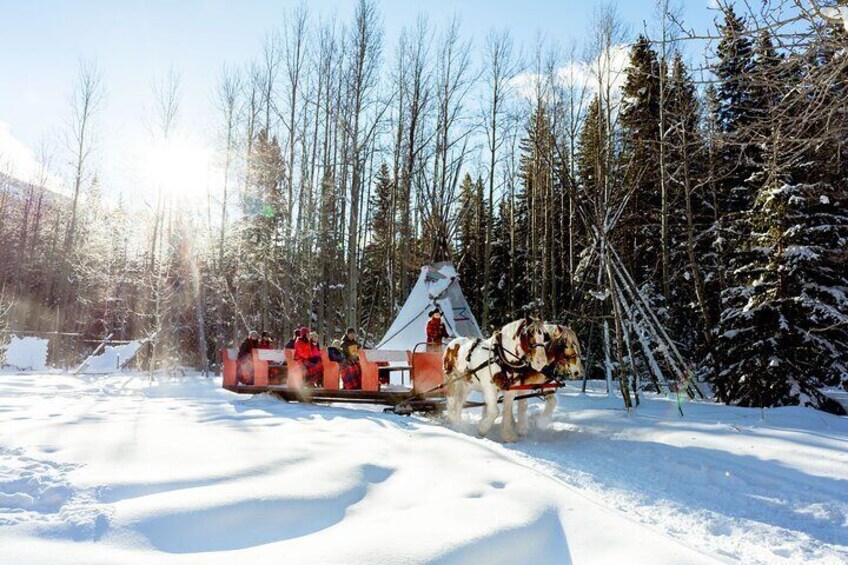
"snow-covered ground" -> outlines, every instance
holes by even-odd
[[[195,377],[150,381],[143,376],[6,375],[0,375],[0,554],[2,563],[139,563],[558,563],[845,562],[848,558],[848,420],[802,408],[761,411],[688,403],[681,419],[673,402],[660,398],[646,399],[636,414],[626,415],[618,401],[599,394],[562,393],[553,425],[509,447],[473,436],[475,413],[456,431],[435,420],[384,415],[375,409],[287,404],[266,396],[244,397],[221,390],[217,381]]]

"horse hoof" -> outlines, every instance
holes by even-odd
[[[522,437],[527,436],[530,430],[526,427],[519,427],[517,430],[518,435]]]
[[[518,436],[514,434],[503,436],[502,437],[502,442],[505,443],[513,443],[517,442],[518,438]]]

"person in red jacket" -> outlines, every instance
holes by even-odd
[[[316,387],[321,384],[323,375],[323,368],[320,353],[320,349],[317,345],[317,334],[315,343],[311,340],[308,328],[303,327],[300,332],[300,336],[295,343],[294,350],[294,360],[300,362],[305,368],[304,381],[308,386]]]
[[[439,309],[436,309],[430,312],[430,317],[426,326],[427,351],[441,352],[442,344],[442,339],[449,336],[445,328],[441,318],[441,313]]]

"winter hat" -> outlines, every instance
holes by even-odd
[[[340,349],[341,347],[341,341],[337,339],[332,341],[331,346],[337,349]]]
[[[307,338],[309,334],[309,330],[307,327],[304,327],[300,328],[300,337],[305,338]]]
[[[318,334],[315,332],[313,331],[308,333],[308,336],[310,340],[314,340],[317,341],[318,339]]]
[[[259,335],[257,331],[255,330],[251,330],[248,335],[249,338],[254,339],[258,339]]]

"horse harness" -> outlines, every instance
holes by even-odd
[[[479,347],[490,353],[486,360],[475,367],[464,372],[480,381],[477,373],[495,364],[507,369],[492,377],[502,390],[508,390],[517,381],[523,386],[528,375],[537,374],[530,366],[526,359],[527,353],[521,357],[503,347],[501,330],[497,330],[493,335],[493,347],[488,347],[482,344],[484,340],[480,338],[475,339],[466,356],[466,363],[470,362],[474,351]],[[528,354],[533,347],[545,347],[544,343],[529,345],[529,339],[522,333],[526,323],[522,321],[514,337],[517,339],[521,334],[521,346]],[[518,379],[509,377],[503,373],[517,375]],[[507,355],[511,356],[517,363],[507,359]]]

